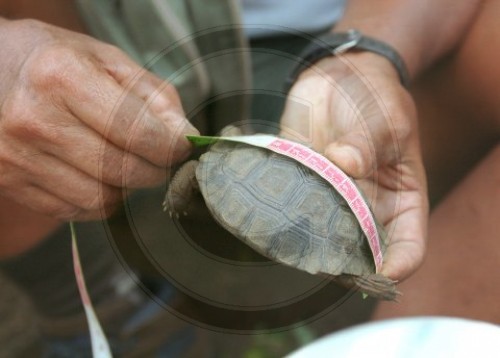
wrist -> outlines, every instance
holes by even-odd
[[[301,72],[298,76],[296,82],[315,76],[324,77],[337,84],[346,83],[353,83],[351,79],[356,78],[356,81],[366,78],[372,84],[383,84],[392,88],[400,88],[401,91],[408,92],[401,84],[399,75],[390,61],[383,57],[373,53],[364,51],[353,52],[345,53],[342,57],[336,56],[331,56],[323,58],[310,67]]]
[[[322,71],[329,74],[347,74],[355,71],[361,75],[372,75],[383,76],[387,79],[400,84],[400,77],[397,71],[391,62],[387,59],[375,53],[364,51],[357,51],[343,54],[341,59],[337,56],[333,56],[326,57],[318,61],[315,66]]]
[[[307,46],[299,56],[300,60],[289,75],[287,82],[287,87],[290,88],[303,71],[312,65],[317,66],[318,61],[324,63],[323,59],[340,57],[340,62],[344,63],[344,68],[350,68],[350,71],[358,72],[355,65],[350,59],[354,59],[361,64],[369,65],[368,68],[380,68],[388,75],[397,73],[400,81],[404,87],[408,88],[410,79],[406,65],[403,59],[393,47],[386,43],[370,37],[365,36],[356,30],[352,29],[346,32],[336,33],[329,33],[321,36]],[[331,63],[338,63],[339,61],[332,61]]]

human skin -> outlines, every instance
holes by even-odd
[[[303,133],[307,124],[312,128],[310,140],[315,147],[357,180],[363,188],[368,188],[376,216],[385,226],[389,233],[389,243],[381,273],[399,282],[417,270],[423,259],[426,245],[428,214],[427,188],[419,138],[419,122],[414,101],[409,92],[403,88],[395,68],[387,59],[369,52],[350,51],[340,56],[327,57],[301,74],[290,92],[292,100],[288,102],[281,122],[285,129]],[[481,1],[459,2],[449,0],[431,1],[398,1],[394,0],[374,1],[353,0],[348,2],[344,16],[335,27],[335,31],[341,32],[354,27],[364,34],[388,43],[402,56],[412,79],[418,78],[423,72],[458,46],[477,14]],[[304,118],[296,117],[293,98],[308,102],[312,107],[310,123]]]
[[[428,251],[422,265],[416,273],[399,286],[403,294],[398,304],[380,303],[374,313],[374,319],[382,319],[406,316],[454,316],[500,323],[500,306],[498,305],[500,274],[499,266],[500,258],[499,239],[500,225],[498,218],[500,211],[500,144],[491,152],[435,209],[430,217]]]
[[[422,258],[424,251],[428,210],[425,174],[421,159],[415,107],[407,91],[399,84],[398,75],[387,61],[374,57],[364,56],[349,60],[351,64],[356,60],[356,67],[361,69],[362,61],[367,61],[366,66],[373,66],[374,62],[380,61],[376,71],[363,71],[362,75],[372,86],[366,87],[357,73],[353,72],[341,61],[322,61],[313,69],[302,74],[289,95],[311,103],[312,129],[312,144],[315,149],[322,152],[348,174],[355,178],[369,200],[377,218],[385,227],[389,237],[388,247],[384,255],[384,263],[381,273],[395,280],[401,280],[415,270]],[[284,128],[298,128],[296,123],[305,124],[308,119],[296,118],[292,105],[287,105],[282,121]],[[379,88],[385,89],[372,96],[372,91]]]
[[[46,215],[31,210],[26,207],[6,198],[0,196],[0,238],[6,238],[1,241],[0,250],[0,259],[15,256],[27,250],[35,245],[59,227],[62,223],[61,221]],[[34,18],[67,29],[78,32],[85,32],[84,27],[77,14],[77,11],[72,2],[64,0],[56,0],[48,2],[44,2],[29,0],[20,0],[15,2],[10,0],[0,0],[0,13],[7,18]],[[30,222],[30,226],[25,224]]]
[[[380,1],[374,6],[369,6],[371,2],[351,1],[342,22],[336,27],[337,32],[354,26],[371,36],[379,38],[393,45],[404,58],[414,78],[433,62],[447,53],[459,40],[474,16],[477,2],[472,1],[459,4],[449,1],[423,3],[422,1]],[[400,88],[397,77],[390,63],[371,54],[348,54],[344,56],[376,82],[381,82],[374,72],[386,74],[385,79],[395,93],[390,93],[386,96],[395,100],[391,102],[390,118],[397,118],[396,135],[405,150],[397,159],[406,158],[408,174],[403,170],[404,178],[408,178],[406,194],[406,206],[400,206],[400,211],[396,218],[400,219],[398,226],[407,228],[406,233],[398,238],[398,231],[393,234],[394,239],[386,256],[386,264],[383,272],[393,278],[402,279],[414,271],[421,261],[424,249],[424,240],[426,229],[426,218],[425,182],[418,153],[420,149],[415,134],[417,126],[412,101],[404,89]],[[372,160],[363,161],[364,156],[351,148],[362,148],[359,131],[353,131],[348,128],[343,129],[355,134],[347,137],[339,135],[338,129],[333,138],[327,138],[325,143],[316,144],[318,148],[324,147],[327,156],[337,162],[349,173],[358,178],[371,174]],[[379,164],[385,160],[387,164],[395,159],[390,154],[384,155],[382,150],[378,150],[376,157]],[[322,66],[333,74],[336,70],[336,59],[322,61]],[[393,213],[385,213],[384,223],[389,226],[398,221],[389,217]],[[394,203],[400,193],[386,189],[387,197],[392,193],[390,201]],[[349,149],[339,150],[339,144],[349,144],[356,142]],[[378,147],[383,148],[385,134],[381,132]],[[454,16],[447,16],[450,8],[454,9]],[[304,80],[307,76],[306,72],[300,79]],[[325,125],[316,128],[327,128],[329,124]],[[431,8],[433,16],[428,16]],[[393,31],[395,27],[402,31]],[[398,167],[398,176],[402,169]],[[417,31],[423,28],[427,31]]]
[[[192,148],[183,135],[198,133],[186,120],[176,89],[139,67],[120,50],[84,35],[34,20],[15,20],[0,19],[0,40],[3,50],[0,56],[1,77],[0,92],[0,211],[2,215],[0,259],[25,251],[56,228],[61,221],[97,219],[110,214],[122,199],[121,187],[125,186],[130,189],[152,187],[164,182],[167,167],[186,158]],[[22,10],[44,9],[42,5],[27,6],[27,0],[17,4],[4,0],[0,5],[0,12],[23,17]],[[114,112],[116,104],[120,105],[118,112]],[[25,229],[28,221],[32,229]],[[9,215],[17,220],[8,220]]]
[[[398,304],[380,303],[374,314],[374,319],[380,319],[407,316],[438,315],[455,316],[492,322],[498,324],[500,320],[498,300],[500,293],[500,271],[498,265],[500,261],[500,224],[498,220],[500,211],[500,113],[498,105],[498,94],[500,90],[500,73],[496,56],[492,55],[500,52],[500,27],[498,23],[500,1],[486,1],[482,6],[478,15],[458,49],[442,63],[416,82],[412,91],[419,110],[424,156],[429,178],[431,196],[436,205],[431,214],[429,228],[428,252],[420,269],[399,287],[404,294]]]

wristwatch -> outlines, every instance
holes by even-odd
[[[317,38],[317,40],[308,45],[299,56],[301,60],[297,64],[293,69],[286,81],[286,89],[289,90],[296,80],[300,73],[313,64],[323,58],[330,56],[335,56],[351,50],[356,50],[369,51],[380,55],[388,59],[395,67],[399,75],[401,82],[404,87],[408,88],[410,81],[407,68],[402,58],[393,47],[383,42],[361,34],[358,30],[352,29],[342,33],[328,33]]]

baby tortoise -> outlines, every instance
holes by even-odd
[[[235,236],[261,254],[273,260],[313,274],[327,275],[346,287],[356,287],[368,295],[387,300],[395,300],[399,294],[393,281],[386,277],[375,273],[375,267],[368,242],[355,216],[341,195],[325,180],[308,168],[294,160],[265,149],[241,143],[220,140],[196,161],[189,161],[180,168],[171,181],[163,207],[171,213],[185,212],[195,191],[201,191],[207,206],[216,221]],[[386,235],[383,229],[377,224],[381,238],[382,251],[386,246]]]

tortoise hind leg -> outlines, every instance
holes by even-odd
[[[336,277],[336,280],[343,285],[347,287],[352,287],[359,288],[360,291],[372,297],[392,301],[397,301],[398,296],[402,294],[396,289],[396,282],[380,274],[372,274],[364,276],[358,276],[344,274]]]
[[[178,218],[178,213],[183,213],[185,214],[195,192],[199,191],[199,186],[196,177],[196,169],[198,165],[198,161],[194,160],[191,160],[182,165],[172,178],[163,203],[163,207],[164,211],[168,211],[170,215],[175,214]]]

